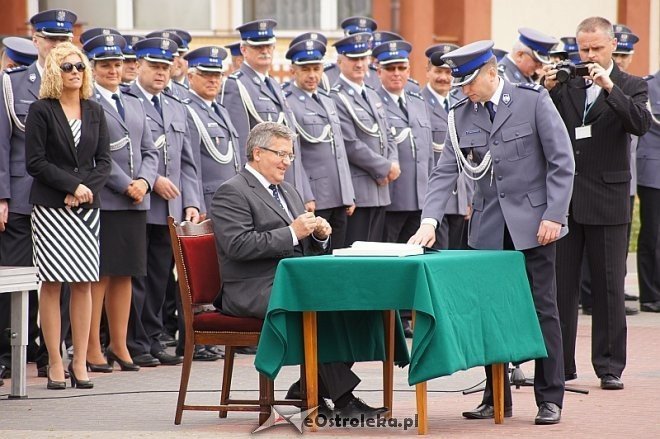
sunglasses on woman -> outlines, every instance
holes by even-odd
[[[74,64],[69,62],[66,62],[62,64],[61,63],[60,68],[63,72],[68,73],[72,72],[74,68],[79,72],[81,72],[85,70],[86,66],[83,62],[79,62]]]

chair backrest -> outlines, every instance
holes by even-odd
[[[182,296],[182,306],[186,307],[186,295],[189,302],[188,306],[208,304],[212,303],[220,291],[221,285],[221,280],[214,234],[211,220],[209,219],[196,224],[187,221],[177,224],[173,218],[169,216],[168,220],[173,250]]]

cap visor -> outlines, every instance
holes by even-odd
[[[394,59],[389,59],[384,61],[380,61],[379,64],[382,65],[386,65],[394,63],[409,63],[409,59],[407,58],[396,58]]]
[[[364,52],[354,53],[345,53],[344,55],[349,58],[358,58],[367,56],[371,56],[372,52],[369,48],[368,50]]]
[[[223,73],[225,70],[221,67],[208,67],[199,65],[194,67],[192,67],[203,72],[216,73]]]
[[[148,56],[146,56],[141,59],[143,59],[150,62],[157,63],[161,63],[171,65],[173,61],[160,58],[155,58]]]
[[[276,40],[276,38],[275,37],[264,40],[252,40],[250,39],[244,40],[244,43],[251,46],[256,46],[271,45],[275,44]]]
[[[64,37],[73,38],[73,32],[68,31],[62,32],[53,32],[45,30],[42,30],[38,32],[47,37]]]
[[[468,84],[473,80],[474,80],[480,71],[480,69],[478,69],[466,76],[461,77],[453,78],[451,83],[452,87],[458,87],[463,86]]]
[[[542,55],[536,51],[533,51],[534,56],[537,60],[543,64],[551,64],[552,62],[550,59],[550,57],[546,55]]]
[[[105,56],[101,55],[91,58],[89,59],[93,61],[112,60],[124,60],[126,56],[119,54],[115,54],[113,55],[109,55]]]
[[[324,62],[322,59],[320,60],[300,60],[292,63],[292,64],[299,65],[319,64],[323,64]]]

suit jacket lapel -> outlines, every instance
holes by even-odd
[[[497,131],[512,114],[508,104],[504,103],[500,96],[500,100],[497,106],[497,110],[492,125],[491,136]],[[506,94],[510,96],[514,96],[514,88],[509,82],[505,81],[504,83],[504,87],[502,91],[502,97]],[[513,104],[510,100],[509,104]]]
[[[162,127],[164,127],[163,121],[161,116],[156,110],[151,101],[147,99],[147,98],[137,85],[135,83],[131,85],[130,90],[132,93],[139,97],[142,103],[146,113],[149,118],[155,121]],[[161,108],[163,104],[161,100]],[[160,95],[161,99],[162,99],[162,94]]]
[[[101,94],[97,92],[96,97],[97,102],[104,108],[105,112],[111,116],[120,123],[120,124],[124,129],[128,130],[128,127],[125,122],[121,117],[112,103],[108,102]],[[122,104],[123,106],[123,101]]]
[[[69,149],[77,164],[78,160],[77,151],[74,142],[73,135],[65,113],[64,112],[59,101],[57,100],[51,100],[51,104],[53,112],[55,119],[60,126],[64,133],[68,144]]]
[[[167,127],[171,124],[174,115],[174,111],[172,107],[171,108],[170,98],[161,93],[160,95],[162,112],[163,114],[163,126]]]
[[[381,99],[387,110],[388,111],[408,123],[408,119],[405,115],[401,110],[398,104],[398,101],[394,101],[393,99],[382,86],[377,92],[377,93]]]
[[[248,185],[252,188],[255,195],[259,198],[285,221],[286,224],[290,224],[291,221],[286,212],[281,206],[279,206],[268,189],[264,188],[257,178],[248,171],[243,169],[240,174],[245,178]]]

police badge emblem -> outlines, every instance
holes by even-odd
[[[504,93],[502,96],[502,102],[507,105],[511,102],[511,98],[509,94],[508,93]]]
[[[310,39],[315,40],[319,39],[318,38],[318,34],[316,33],[311,33],[310,35]]]
[[[362,28],[365,28],[366,26],[366,19],[362,18],[359,21],[359,22],[358,26]]]
[[[397,50],[397,43],[394,41],[393,41],[389,43],[389,48],[390,52],[396,52]]]
[[[267,28],[267,22],[263,21],[261,22],[259,22],[258,27],[259,27],[259,31],[265,31]]]
[[[66,12],[63,10],[58,10],[56,16],[56,21],[60,22],[64,22],[66,18]]]
[[[106,35],[105,36],[105,45],[108,46],[115,46],[114,35],[108,34]]]
[[[35,73],[31,73],[28,78],[30,82],[34,83],[36,79],[36,75]]]
[[[165,51],[169,50],[170,46],[170,40],[164,39],[163,39],[160,46],[161,50]]]
[[[308,51],[312,51],[314,46],[314,41],[312,40],[307,40],[306,43],[306,48]]]
[[[210,57],[214,58],[218,58],[219,54],[219,48],[217,47],[211,47],[210,53]]]

